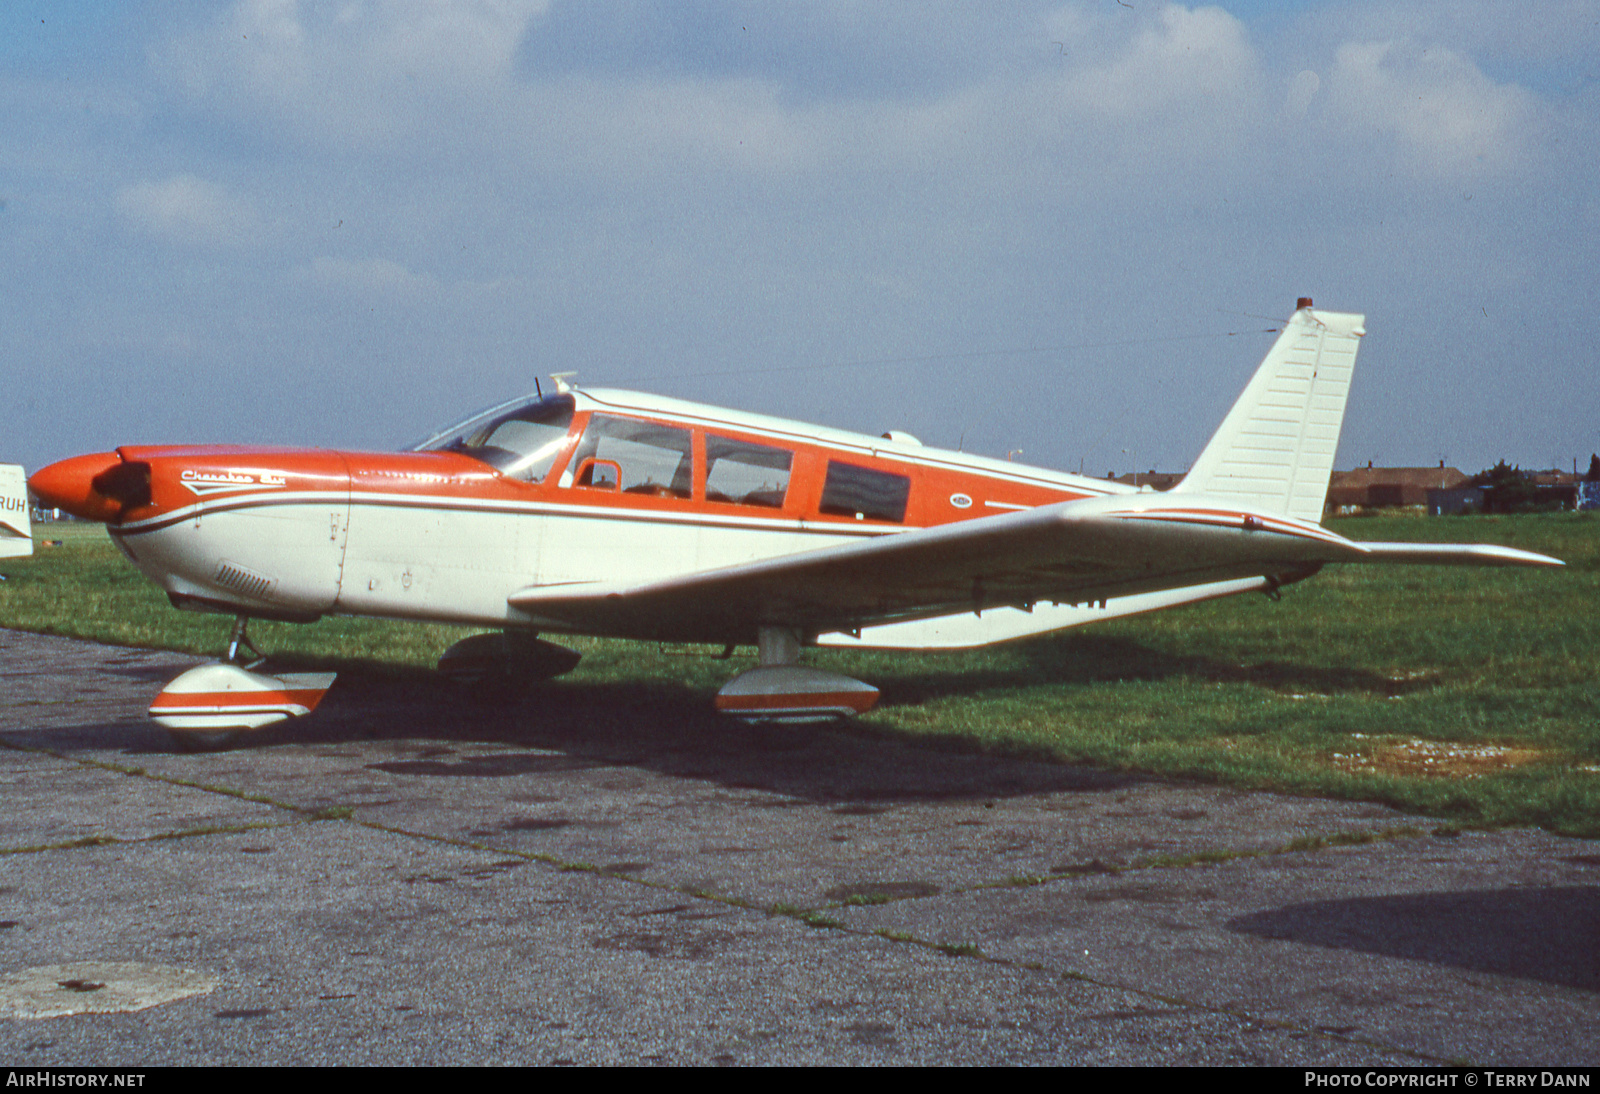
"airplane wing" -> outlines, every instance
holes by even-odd
[[[917,620],[1007,609],[1031,612],[1040,602],[1071,607],[1115,600],[1131,605],[1168,590],[1215,588],[1208,596],[1274,586],[1305,577],[1329,562],[1378,560],[1530,565],[1557,564],[1554,559],[1505,549],[1356,544],[1307,521],[1256,513],[1194,495],[1117,495],[1075,501],[882,536],[769,559],[636,584],[592,583],[529,587],[507,598],[535,626],[681,641],[749,641],[759,626],[788,626],[813,633],[846,632]]]

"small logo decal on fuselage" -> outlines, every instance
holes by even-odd
[[[255,474],[236,471],[204,471],[185,468],[180,475],[181,483],[193,493],[200,496],[258,488],[282,488],[285,484],[285,475],[265,471]]]
[[[959,509],[967,509],[971,507],[973,503],[973,499],[968,495],[964,493],[955,493],[950,496],[949,501],[952,506]]]

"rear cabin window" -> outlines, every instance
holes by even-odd
[[[596,413],[591,418],[570,464],[574,485],[614,490],[629,494],[687,499],[692,496],[692,448],[690,430]]]
[[[844,463],[830,461],[819,511],[823,514],[846,516],[861,520],[904,522],[910,486],[910,477]]]
[[[705,439],[707,468],[705,497],[707,501],[782,509],[786,498],[793,456],[788,450],[707,434]]]

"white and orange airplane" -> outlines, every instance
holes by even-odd
[[[218,446],[131,447],[59,461],[28,481],[42,503],[106,524],[115,544],[180,607],[237,616],[226,660],[186,672],[160,694],[150,712],[183,742],[212,747],[316,706],[331,675],[271,676],[243,663],[248,618],[307,622],[332,613],[496,627],[449,650],[440,667],[466,672],[509,661],[512,672],[544,677],[571,669],[578,655],[536,638],[539,632],[758,647],[759,665],[734,677],[715,697],[718,710],[756,720],[802,720],[862,713],[877,701],[873,686],[798,663],[808,645],[923,650],[973,647],[1250,591],[1271,593],[1337,562],[1560,566],[1556,559],[1500,546],[1352,542],[1319,525],[1364,317],[1318,310],[1303,298],[1246,389],[1183,481],[1166,493],[923,446],[908,434],[863,435],[624,391],[557,388],[482,411],[399,453]]]

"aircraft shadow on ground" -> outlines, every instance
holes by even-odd
[[[111,667],[101,667],[97,671],[109,675],[151,683],[154,687],[152,696],[173,679],[183,670],[170,664],[159,663],[147,665],[128,664]]]
[[[1432,686],[1429,680],[1398,682],[1364,670],[1283,663],[1245,666],[1205,656],[1176,655],[1116,636],[1068,635],[1008,647],[999,663],[974,664],[959,655],[865,655],[876,664],[850,667],[882,688],[881,712],[868,726],[747,726],[713,714],[706,687],[660,680],[595,680],[581,675],[543,683],[460,686],[429,670],[355,659],[274,658],[262,672],[338,671],[340,679],[313,717],[262,730],[257,745],[324,743],[355,740],[500,742],[564,755],[388,760],[395,773],[437,777],[493,777],[589,766],[626,764],[817,797],[842,799],[995,796],[1068,789],[1103,789],[1144,779],[979,754],[969,741],[899,734],[894,710],[936,700],[1047,686],[1069,689],[1117,680],[1243,681],[1288,690],[1393,694],[1398,687]],[[132,659],[101,671],[140,679],[168,677],[172,669],[138,664]],[[166,741],[148,737],[134,751],[161,750]],[[908,748],[928,759],[907,764]],[[736,661],[728,665],[728,676],[746,665]]]
[[[829,725],[750,726],[713,713],[707,695],[692,687],[658,683],[548,682],[529,686],[463,687],[427,670],[398,671],[345,665],[341,679],[313,716],[267,729],[260,746],[330,744],[378,739],[408,746],[406,755],[371,765],[392,774],[421,777],[489,778],[612,766],[640,767],[679,777],[707,778],[730,786],[767,789],[827,801],[904,800],[1009,796],[1068,790],[1102,790],[1147,781],[1139,777],[969,753],[880,732]],[[538,749],[540,754],[459,755],[442,746],[487,743]]]
[[[937,657],[917,656],[904,669],[891,664],[874,673],[872,682],[881,688],[884,704],[907,704],[974,694],[998,688],[1022,688],[1044,686],[1083,687],[1110,682],[1190,680],[1203,684],[1226,683],[1249,684],[1278,691],[1332,695],[1353,693],[1392,696],[1412,693],[1436,686],[1437,680],[1428,676],[1397,679],[1362,668],[1277,661],[1248,664],[1201,655],[1177,654],[1119,636],[1076,634],[1021,643],[1006,649],[1013,664],[1005,668],[963,668],[953,660],[948,668],[941,668]]]
[[[1573,886],[1427,893],[1308,902],[1232,919],[1226,926],[1234,932],[1334,949],[1351,950],[1555,984],[1591,992],[1600,991],[1600,957],[1594,942],[1600,935],[1600,887]]]

